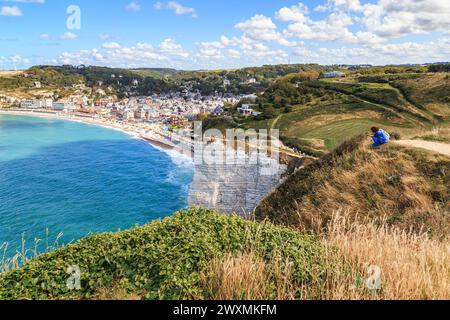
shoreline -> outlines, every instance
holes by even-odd
[[[55,112],[30,111],[14,110],[8,110],[0,109],[0,114],[23,116],[29,116],[33,117],[57,120],[77,122],[82,124],[96,126],[112,130],[119,131],[134,138],[143,140],[152,146],[164,152],[169,153],[168,151],[173,150],[193,160],[193,152],[168,141],[154,130],[151,130],[151,136],[147,130],[147,133],[138,132],[135,128],[131,129],[129,125],[123,125],[116,123],[110,123],[103,120],[75,115],[68,115]]]

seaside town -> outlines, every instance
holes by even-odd
[[[221,79],[220,86],[223,90],[215,90],[210,94],[206,94],[195,88],[197,81],[189,81],[180,86],[175,90],[165,93],[150,93],[146,95],[139,95],[137,88],[143,83],[137,79],[127,79],[127,86],[123,75],[113,73],[91,85],[80,82],[62,87],[57,91],[53,91],[48,85],[36,80],[34,75],[24,72],[18,76],[30,81],[27,88],[32,95],[22,96],[4,92],[0,93],[0,110],[16,113],[32,113],[36,115],[79,121],[120,130],[164,147],[170,147],[191,155],[193,151],[192,130],[192,121],[205,119],[210,116],[218,116],[229,117],[231,109],[233,116],[237,116],[242,118],[262,116],[257,104],[256,88],[261,84],[256,78],[248,75],[237,83],[241,86],[249,86],[254,93],[231,93],[227,89],[233,85],[232,81],[225,76]],[[321,78],[345,78],[346,74],[340,71],[322,72]],[[282,146],[286,151],[297,156],[304,154],[299,149]],[[123,94],[120,99],[117,93],[118,87]]]
[[[145,139],[160,143],[165,146],[174,144],[185,150],[192,150],[192,141],[187,137],[182,137],[176,133],[176,129],[190,129],[192,121],[211,115],[219,116],[223,114],[225,105],[234,106],[242,100],[251,101],[257,98],[255,94],[243,95],[225,94],[216,92],[211,95],[206,96],[188,86],[179,91],[165,94],[153,94],[149,96],[131,96],[120,99],[115,95],[111,94],[112,88],[100,88],[95,90],[83,84],[78,84],[71,87],[74,93],[64,98],[53,100],[53,93],[42,91],[44,97],[39,99],[23,99],[6,95],[0,95],[0,107],[8,106],[8,112],[31,113],[67,119],[71,119],[118,129]],[[238,113],[244,116],[257,115],[258,113],[251,108],[252,104],[243,104],[241,108],[236,109]],[[33,82],[33,89],[37,90],[43,88],[40,82]],[[225,87],[228,80],[224,80]]]

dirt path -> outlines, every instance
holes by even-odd
[[[284,114],[280,114],[273,122],[270,129],[271,130],[275,129],[275,127],[282,116]]]
[[[419,148],[424,149],[442,154],[449,156],[450,156],[450,144],[437,142],[418,140],[401,140],[397,141],[394,141],[394,143],[404,146]]]

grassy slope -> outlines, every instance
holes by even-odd
[[[400,77],[393,80],[393,84],[404,94],[407,99],[419,107],[438,115],[447,123],[450,119],[450,110],[449,106],[450,100],[450,79],[448,73],[437,73],[435,74],[418,75],[414,77]]]
[[[262,202],[255,211],[259,219],[268,218],[274,222],[302,229],[316,229],[325,226],[335,211],[340,210],[348,211],[353,217],[357,215],[374,218],[386,216],[389,223],[400,227],[420,229],[423,225],[430,230],[431,234],[438,237],[448,235],[450,231],[449,202],[450,178],[450,160],[444,156],[431,154],[427,152],[390,145],[378,150],[371,150],[366,143],[361,142],[361,138],[356,138],[345,143],[333,152],[293,175]]]
[[[308,81],[301,84],[302,88],[320,88],[324,93],[307,104],[292,106],[290,113],[280,113],[275,119],[261,121],[245,120],[242,126],[248,128],[274,127],[280,129],[282,140],[288,145],[298,147],[304,151],[321,152],[327,152],[333,150],[347,139],[365,132],[373,125],[379,126],[403,136],[411,136],[420,131],[430,130],[434,126],[446,125],[448,121],[445,115],[450,111],[448,97],[449,84],[448,75],[442,74],[418,74],[380,75],[375,74],[370,76],[354,76],[344,79],[326,79],[319,81]]]
[[[268,223],[254,223],[241,218],[221,215],[202,209],[193,209],[189,211],[178,212],[172,217],[119,233],[98,234],[81,240],[77,243],[41,256],[29,262],[22,268],[8,272],[0,276],[0,299],[78,299],[95,297],[97,293],[107,288],[115,287],[148,299],[207,298],[206,290],[201,283],[201,275],[207,271],[209,261],[213,259],[221,259],[227,254],[235,255],[239,253],[252,252],[260,259],[267,261],[280,260],[280,266],[288,262],[294,282],[307,282],[314,276],[322,274],[321,256],[322,248],[317,239],[288,229],[274,226]],[[69,276],[66,272],[70,265],[78,265],[81,270],[82,291],[68,291],[66,283]],[[267,297],[276,297],[276,284],[268,286]]]

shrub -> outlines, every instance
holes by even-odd
[[[391,138],[394,140],[400,140],[401,138],[401,134],[397,132],[394,132],[390,133]]]
[[[258,223],[248,221],[236,216],[220,215],[205,209],[192,209],[188,211],[181,211],[171,217],[118,233],[108,233],[93,235],[76,243],[41,256],[25,264],[22,268],[10,271],[0,276],[0,299],[77,299],[90,298],[99,290],[112,287],[119,283],[127,290],[135,292],[145,292],[146,299],[180,299],[203,298],[204,294],[200,281],[200,275],[208,266],[208,262],[216,258],[220,259],[229,254],[251,251],[266,262],[276,258],[293,265],[292,276],[295,281],[304,283],[322,273],[321,256],[321,247],[317,239],[286,228],[278,227],[266,222]],[[67,269],[74,264],[81,269],[81,291],[70,291],[67,287],[66,282],[68,278]]]

